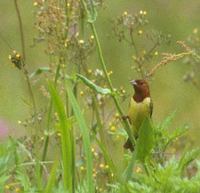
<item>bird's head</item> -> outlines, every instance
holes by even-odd
[[[129,82],[132,84],[132,85],[135,91],[135,95],[134,96],[140,101],[142,101],[144,98],[149,97],[150,97],[150,93],[149,86],[147,81],[143,79],[136,79],[138,80],[133,80]]]

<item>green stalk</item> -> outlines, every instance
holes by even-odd
[[[116,108],[118,112],[121,116],[124,116],[124,114],[122,110],[118,100],[114,92],[115,92],[110,77],[109,77],[107,69],[103,55],[102,49],[101,46],[97,32],[94,23],[90,23],[90,25],[92,29],[95,40],[97,45],[97,49],[101,65],[102,68],[107,82],[109,87],[113,94],[112,93],[112,98],[116,107]],[[127,132],[129,137],[131,140],[134,145],[136,141],[131,132],[131,129],[129,124],[127,120],[125,118],[123,121],[123,124]]]
[[[23,58],[23,72],[25,76],[28,87],[29,92],[33,107],[34,114],[36,115],[36,105],[33,92],[32,89],[29,76],[28,77],[28,72],[25,67],[26,63],[25,58],[26,60],[25,46],[24,33],[22,20],[21,16],[20,11],[17,0],[14,0],[14,3],[17,16],[19,25],[20,38],[21,42],[21,46]]]
[[[42,161],[45,161],[47,153],[49,142],[49,135],[47,135],[45,139],[43,151],[42,156]],[[50,100],[48,115],[47,120],[47,129],[49,130],[51,118],[53,104],[52,100],[52,96]],[[54,85],[56,88],[58,77],[59,79],[60,67],[60,63],[59,63],[56,70],[56,73],[54,81]],[[41,171],[42,173],[42,170]]]

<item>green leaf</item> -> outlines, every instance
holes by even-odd
[[[133,168],[135,164],[135,161],[138,160],[142,162],[146,161],[145,160],[149,155],[150,154],[154,144],[154,135],[152,123],[150,118],[146,118],[143,122],[139,130],[139,137],[136,143],[136,147],[134,153],[133,151],[132,156],[127,168],[126,168],[125,172],[123,176],[125,182],[127,182],[131,177]]]
[[[87,126],[78,103],[72,91],[72,88],[69,86],[67,86],[67,90],[69,101],[72,107],[77,121],[81,132],[83,137],[83,141],[84,153],[86,157],[85,159],[86,159],[87,177],[87,182],[88,192],[94,192],[93,175],[93,161],[91,149],[90,136],[90,132],[88,127]]]
[[[59,96],[58,92],[53,85],[54,84],[49,84],[49,90],[56,110],[58,114],[59,119],[59,123],[61,134],[61,149],[62,153],[63,169],[63,179],[65,191],[67,189],[70,193],[73,192],[73,185],[74,175],[73,170],[74,172],[73,165],[73,152],[72,135],[73,137],[71,130],[71,119],[66,117],[68,116],[67,115],[65,111],[65,106],[62,101],[61,97]]]
[[[0,175],[0,185],[1,183],[0,190],[2,192],[6,191],[5,190],[4,186],[5,186],[7,181],[8,181],[11,176],[6,175],[2,175],[1,177]]]
[[[37,75],[39,75],[43,73],[50,72],[51,71],[49,67],[41,67],[39,68],[30,75],[30,78],[32,78]]]
[[[107,88],[104,88],[100,87],[93,83],[93,82],[82,75],[81,74],[77,74],[78,78],[80,78],[84,84],[85,84],[89,87],[96,92],[104,95],[109,94],[111,94],[111,90]]]
[[[139,137],[136,144],[136,150],[135,148],[136,154],[136,159],[141,161],[142,162],[146,161],[145,160],[149,155],[150,154],[154,144],[154,133],[152,123],[150,118],[146,118],[143,122],[139,130]]]
[[[53,167],[52,167],[48,181],[44,192],[47,193],[55,192],[53,190],[56,180],[56,173],[59,162],[57,159],[56,161],[54,161]]]
[[[160,125],[159,128],[163,129],[161,130],[167,129],[167,128],[172,122],[175,116],[177,111],[176,110],[173,112],[164,119]]]
[[[165,146],[165,150],[167,147],[168,146],[175,140],[186,133],[188,131],[188,127],[186,125],[185,127],[177,128],[172,132],[171,133],[169,132],[165,133],[167,137],[166,143]]]
[[[200,149],[198,148],[196,149],[194,149],[190,151],[187,151],[182,157],[179,162],[179,165],[178,167],[182,173],[184,169],[194,160],[200,156]]]

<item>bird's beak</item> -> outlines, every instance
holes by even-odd
[[[130,82],[133,86],[137,85],[137,82],[135,80],[131,80]]]

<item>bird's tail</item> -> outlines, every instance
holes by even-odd
[[[134,147],[129,138],[128,138],[126,142],[123,147],[126,149],[131,149],[129,150],[133,152],[134,151]]]

